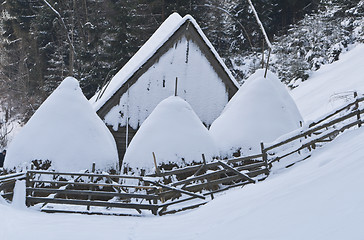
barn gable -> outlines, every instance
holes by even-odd
[[[107,86],[98,93],[90,100],[99,115],[109,127],[117,141],[120,160],[124,156],[126,147],[141,124],[162,100],[174,94],[176,81],[178,77],[178,95],[189,103],[206,126],[210,126],[214,120],[218,117],[228,101],[238,89],[237,83],[194,19],[188,15],[182,18],[176,13],[170,16],[125,66],[117,73]]]

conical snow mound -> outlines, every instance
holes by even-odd
[[[246,82],[232,98],[223,111],[220,117],[215,120],[210,129],[210,133],[217,143],[223,157],[231,157],[233,153],[240,151],[243,153],[255,153],[260,151],[260,142],[271,142],[283,135],[300,127],[300,121],[303,121],[300,113],[295,103],[289,94],[285,87],[273,73],[268,72],[267,78],[264,78],[264,70],[257,70]]]
[[[175,164],[179,166],[185,166],[194,162],[202,162],[202,154],[205,154],[207,162],[217,153],[216,146],[207,130],[188,103],[179,97],[172,96],[164,100],[160,103],[143,123],[131,142],[126,152],[123,162],[124,168],[130,168],[135,172],[139,173],[144,169],[146,174],[155,172],[155,167],[152,152],[155,153],[158,166],[165,164]]]
[[[116,169],[118,164],[118,156],[115,142],[111,134],[105,125],[95,112],[83,94],[76,79],[68,76],[60,85],[46,100],[39,108],[11,143],[8,149],[5,161],[5,168],[22,167],[26,167],[34,160],[47,160],[51,161],[51,168],[58,171],[78,171],[91,168],[94,161],[96,164],[96,169],[105,170],[112,168]]]

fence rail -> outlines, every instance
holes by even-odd
[[[302,150],[306,149],[310,151],[315,148],[318,144],[332,141],[338,134],[356,126],[360,128],[363,122],[360,116],[364,113],[364,109],[360,109],[360,103],[364,102],[364,97],[358,98],[356,93],[354,92],[355,100],[324,116],[316,121],[309,124],[308,127],[304,126],[294,132],[297,133],[284,139],[279,142],[273,143],[262,148],[262,154],[269,158],[268,162],[270,165],[274,162],[278,161]],[[295,147],[287,147],[288,151],[280,151],[280,148],[284,146],[289,146],[290,144]],[[295,144],[298,140],[300,144]]]
[[[11,201],[13,197],[13,191],[17,180],[24,180],[25,178],[25,173],[21,172],[23,173],[14,173],[1,176],[0,177],[0,194],[2,197]]]
[[[216,160],[206,163],[204,155],[202,155],[203,163],[182,168],[165,171],[159,170],[155,173],[144,176],[118,175],[111,175],[103,173],[95,173],[93,165],[92,172],[76,173],[30,170],[25,173],[12,174],[0,177],[0,191],[4,194],[10,194],[10,192],[4,192],[5,186],[12,188],[17,179],[26,179],[26,206],[38,205],[42,211],[51,212],[98,213],[109,214],[109,209],[135,210],[139,215],[149,210],[152,214],[163,215],[197,207],[206,203],[214,198],[214,194],[236,187],[254,183],[264,180],[270,173],[271,168],[274,163],[296,153],[302,154],[299,158],[307,158],[308,156],[302,153],[305,148],[309,152],[326,142],[332,141],[339,133],[354,127],[361,127],[362,123],[361,116],[364,112],[360,105],[364,101],[364,97],[358,97],[355,93],[356,99],[315,121],[281,138],[279,142],[267,143],[261,143],[261,153],[250,156],[245,156],[224,160]],[[57,206],[78,206],[81,208],[61,208],[57,209]],[[296,158],[290,165],[301,159]],[[130,213],[124,213],[120,215],[130,215]]]
[[[162,215],[199,206],[207,202],[207,195],[213,198],[213,194],[235,186],[241,186],[246,184],[253,183],[266,177],[269,172],[262,160],[257,159],[262,155],[256,155],[248,158],[246,157],[205,163],[176,170],[161,172],[147,176],[113,175],[93,173],[78,173],[54,172],[35,170],[29,170],[26,174],[26,202],[28,207],[37,204],[41,204],[41,208],[45,211],[50,212],[56,212],[55,207],[60,204],[66,205],[87,206],[85,213],[89,212],[90,207],[106,207],[111,208],[134,209],[140,214],[142,210],[149,210],[154,214]],[[179,181],[174,181],[166,184],[162,183],[169,178],[182,174],[189,177]],[[192,200],[195,202],[191,205],[187,204],[181,207],[181,204]],[[74,211],[79,213],[79,209]]]

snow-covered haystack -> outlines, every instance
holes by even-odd
[[[159,103],[152,113],[143,123],[131,142],[124,157],[123,164],[124,169],[130,169],[134,172],[139,174],[145,171],[146,174],[155,172],[155,167],[152,152],[156,155],[157,166],[165,165],[180,166],[184,166],[199,162],[202,162],[202,154],[205,154],[207,162],[218,152],[215,144],[208,131],[201,121],[195,113],[190,105],[180,97],[171,96]]]
[[[26,167],[34,160],[46,161],[47,160],[51,161],[51,169],[59,171],[78,171],[91,168],[94,161],[96,164],[96,168],[102,170],[117,169],[118,163],[118,156],[115,142],[111,134],[103,122],[97,115],[88,101],[83,94],[76,79],[71,77],[67,77],[39,108],[11,143],[8,149],[4,165],[5,168]]]
[[[303,121],[300,113],[295,103],[285,87],[273,73],[267,72],[267,78],[264,78],[264,69],[256,71],[244,84],[226,106],[219,118],[215,120],[210,129],[210,133],[217,143],[222,157],[231,157],[234,153],[239,152],[243,154],[252,153],[256,153],[260,151],[260,142],[271,142],[283,135],[300,127],[300,121]]]

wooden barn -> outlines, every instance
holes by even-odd
[[[209,127],[220,114],[229,100],[238,91],[238,84],[194,19],[189,14],[182,18],[179,14],[175,13],[168,17],[151,37],[125,65],[90,101],[94,108],[109,128],[117,143],[120,165],[128,145],[142,123],[162,100],[176,93],[182,98],[188,102],[205,125]]]

